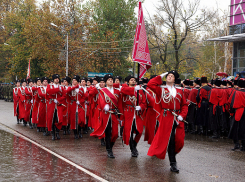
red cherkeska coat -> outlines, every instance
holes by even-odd
[[[96,87],[90,87],[89,92],[89,99],[91,104],[89,105],[91,106],[90,109],[90,123],[92,128],[96,129],[98,127],[99,123],[98,121],[99,115],[98,103],[99,97],[99,92]]]
[[[114,90],[114,94],[110,96],[112,96],[115,102],[113,102],[109,95],[105,94],[108,92],[111,92],[106,88],[102,88],[104,89],[100,90],[99,98],[98,103],[98,109],[100,112],[100,121],[98,126],[93,133],[90,134],[91,136],[98,137],[101,139],[105,137],[105,131],[109,121],[109,118],[111,118],[111,123],[112,127],[111,134],[111,142],[113,142],[114,143],[118,137],[118,124],[119,124],[118,120],[118,116],[117,116],[114,114],[107,112],[104,111],[104,108],[106,104],[108,104],[111,111],[114,112],[116,108],[117,110],[118,108],[118,104],[120,103],[119,98],[120,100],[120,91],[115,89]],[[107,92],[102,91],[106,89]]]
[[[25,87],[20,87],[18,91],[19,103],[19,119],[24,119],[25,117],[25,110],[26,112],[25,107]]]
[[[38,103],[37,112],[37,127],[47,127],[47,116],[46,118],[47,113],[46,96],[46,88],[48,87],[39,87],[38,90],[36,102]],[[36,112],[36,109],[33,109],[34,112]]]
[[[144,141],[148,141],[148,144],[151,144],[155,135],[155,134],[157,130],[157,124],[156,111],[154,109],[155,103],[155,99],[156,95],[155,94],[151,89],[147,87],[146,90],[150,93],[145,93],[146,98],[147,108],[145,120],[146,125],[145,126],[145,134]]]
[[[14,116],[17,116],[17,119],[19,119],[19,115],[18,111],[19,107],[18,109],[19,105],[18,107],[19,103],[18,91],[20,87],[16,87],[14,88],[13,89],[13,95],[14,109]]]
[[[52,124],[55,112],[55,109],[57,109],[57,122],[55,123],[56,127],[60,130],[62,126],[63,118],[64,104],[62,104],[66,98],[65,91],[63,88],[63,87],[58,86],[56,89],[54,86],[55,85],[49,85],[47,86],[46,95],[47,113],[47,125],[48,131],[52,131]],[[54,101],[55,98],[58,101],[57,105]]]
[[[32,117],[32,122],[33,124],[37,124],[38,123],[37,119],[38,111],[39,100],[38,95],[38,87],[32,87],[33,98],[33,102]]]
[[[135,138],[134,140],[138,143],[138,141],[139,141],[143,131],[143,125],[142,114],[143,112],[146,108],[146,102],[145,95],[141,89],[139,92],[139,105],[141,108],[141,110],[140,111],[136,111],[135,108],[136,105],[137,107],[137,92],[136,92],[134,87],[129,87],[124,85],[126,84],[123,84],[121,90],[121,94],[122,100],[120,108],[120,112],[123,113],[122,119],[124,128],[123,133],[123,140],[126,145],[129,145],[129,141],[131,136],[131,131],[133,123],[134,117],[135,114],[136,128],[139,133]],[[121,120],[121,115],[120,118]]]
[[[32,89],[30,87],[26,87],[25,90],[25,97],[26,95],[25,99],[26,97],[25,101],[26,99],[25,103],[26,113],[25,111],[25,116],[24,120],[27,122],[30,122],[31,116],[32,102],[31,104],[32,96]]]
[[[67,90],[67,100],[69,104],[69,111],[68,115],[70,123],[70,128],[74,130],[75,128],[76,130],[78,125],[82,127],[85,125],[85,100],[86,94],[85,96],[83,88],[79,88],[79,85],[71,87],[70,86]],[[78,112],[78,122],[76,125],[76,112]],[[80,103],[80,105],[77,105],[76,102],[79,101]],[[79,91],[77,93],[75,89],[79,89]]]
[[[151,156],[155,156],[161,159],[164,159],[166,154],[171,133],[174,122],[177,121],[178,125],[175,132],[175,152],[176,154],[180,152],[184,145],[184,139],[185,135],[184,126],[184,122],[182,122],[178,121],[176,117],[170,112],[168,111],[164,111],[164,109],[176,110],[180,110],[178,114],[182,116],[184,119],[186,116],[188,111],[188,107],[182,90],[176,88],[176,95],[174,98],[170,97],[170,100],[163,99],[162,95],[164,90],[167,97],[169,94],[170,96],[169,91],[166,87],[161,88],[162,80],[161,76],[157,76],[149,81],[147,85],[152,91],[156,93],[156,95],[160,100],[160,104],[157,104],[155,110],[157,111],[158,115],[159,123],[159,127],[150,147],[147,155]]]

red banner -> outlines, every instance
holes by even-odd
[[[151,62],[148,44],[147,39],[143,14],[143,9],[141,3],[142,2],[139,2],[139,6],[138,19],[135,36],[134,40],[134,44],[132,56],[134,62],[138,62],[140,65],[140,74],[139,76],[141,79],[146,72],[146,71],[151,68],[152,65]]]

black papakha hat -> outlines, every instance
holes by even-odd
[[[122,77],[120,76],[116,76],[115,78],[114,76],[114,81],[117,79],[119,79],[120,83],[122,79]]]
[[[217,79],[214,80],[214,84],[219,87],[221,85],[222,81],[221,80],[217,78]]]
[[[26,79],[21,79],[21,83],[26,82],[27,82]]]
[[[77,80],[78,83],[80,80],[80,76],[76,75],[74,75],[73,79]]]
[[[71,78],[67,76],[64,78],[62,79],[65,80],[69,83],[70,83],[71,79]]]
[[[166,74],[166,78],[169,74],[173,74],[175,77],[175,81],[178,77],[179,79],[179,75],[177,71],[173,70],[169,71],[167,75]]]
[[[208,83],[207,78],[208,77],[202,76],[201,79],[201,83]]]
[[[104,80],[106,83],[108,79],[111,78],[113,79],[113,76],[111,74],[107,74],[104,76]]]
[[[57,78],[61,79],[60,78],[58,74],[54,74],[52,77],[53,80]]]
[[[183,82],[183,84],[187,85],[188,87],[190,83],[190,80],[189,79],[185,79]]]
[[[48,82],[49,84],[50,80],[48,77],[42,77],[41,82],[43,82],[45,80],[49,81]]]

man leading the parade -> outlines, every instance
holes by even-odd
[[[159,119],[159,127],[150,147],[148,153],[149,156],[155,156],[161,159],[164,159],[168,149],[168,153],[171,167],[170,170],[178,173],[179,171],[176,164],[176,154],[180,152],[183,147],[185,134],[184,128],[184,124],[183,120],[186,116],[188,111],[188,107],[182,90],[175,88],[174,84],[179,75],[176,71],[171,71],[162,74],[150,80],[147,86],[155,93],[161,103],[157,104],[155,109],[157,112]],[[161,87],[162,83],[162,78],[166,75],[166,86]]]

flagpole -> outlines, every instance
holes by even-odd
[[[138,71],[137,76],[138,80],[138,84],[139,86],[139,81],[140,77],[139,79],[140,71],[140,64],[138,62]],[[139,89],[137,92],[137,107],[139,104]]]

